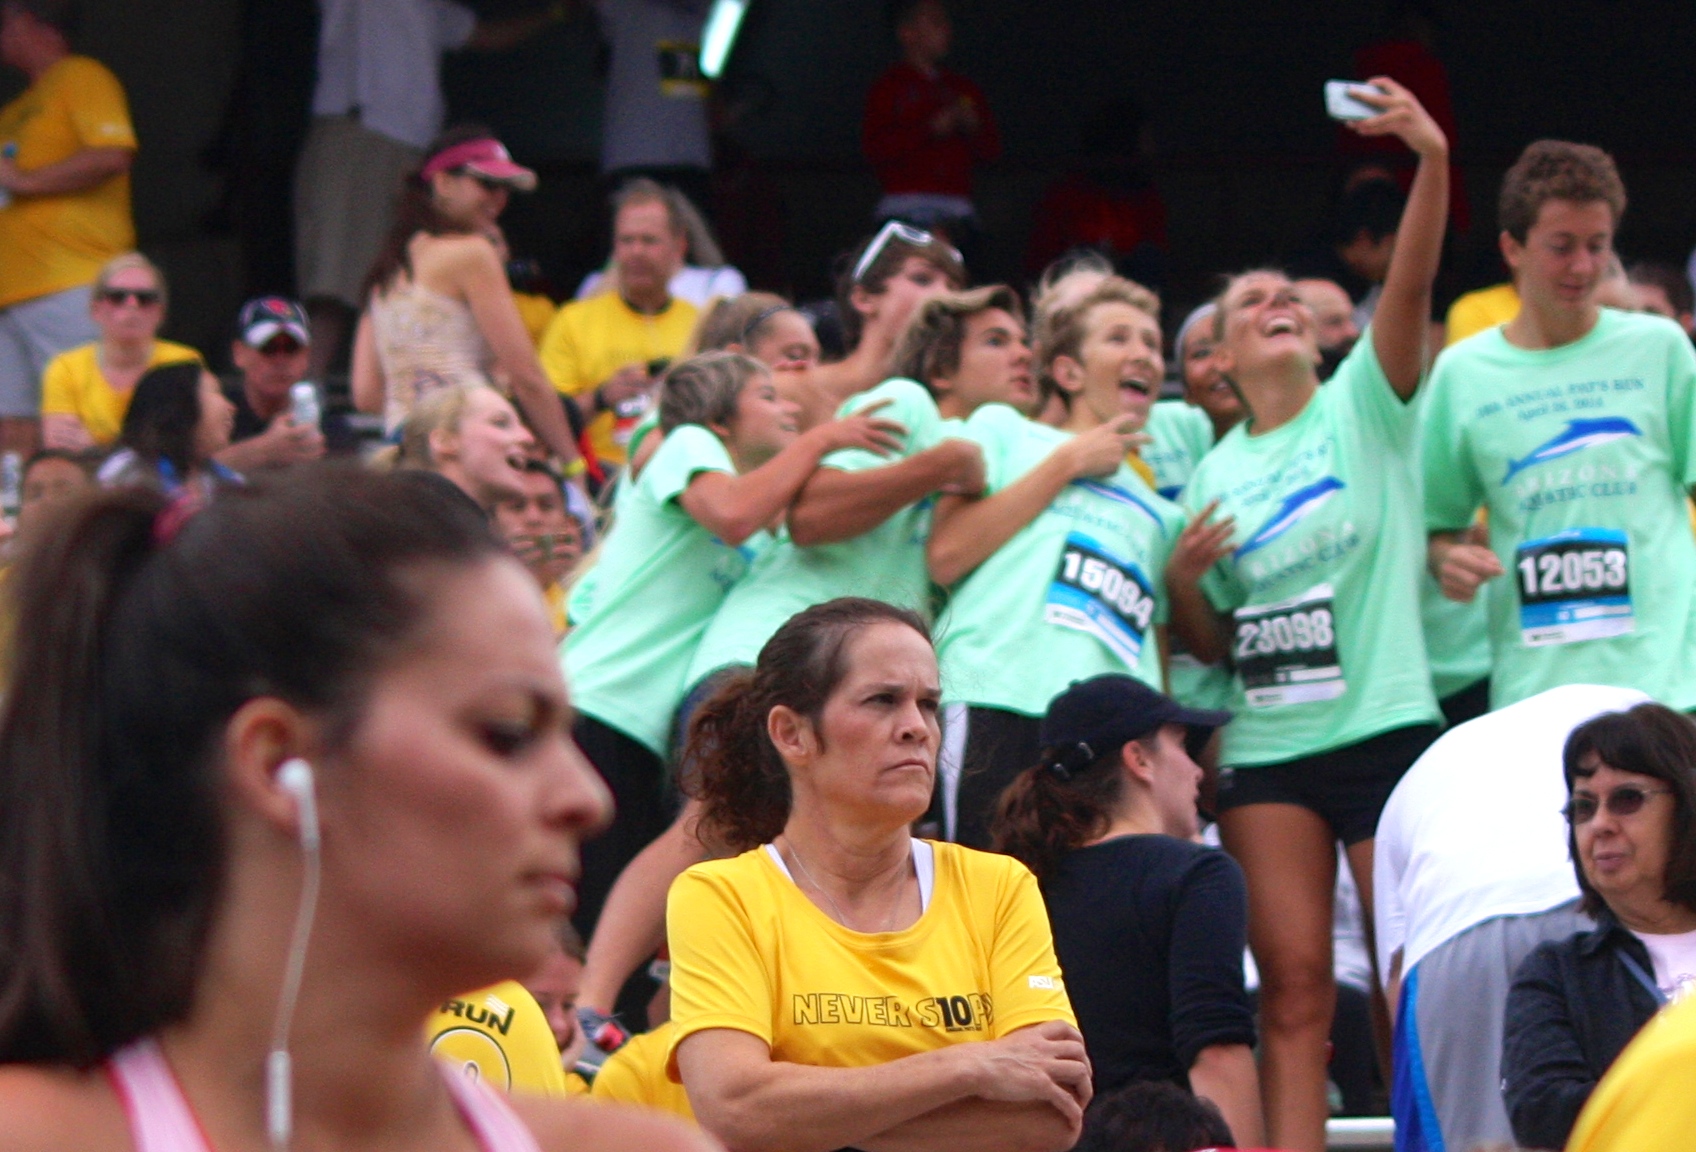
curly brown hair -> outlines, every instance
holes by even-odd
[[[767,733],[767,719],[773,708],[784,705],[818,725],[826,702],[848,673],[848,641],[870,625],[886,622],[907,625],[930,642],[930,632],[922,618],[912,611],[869,598],[846,597],[815,605],[790,618],[761,649],[755,668],[733,672],[696,711],[689,724],[680,783],[685,794],[703,802],[698,833],[703,842],[720,851],[741,852],[770,842],[782,831],[790,813],[791,791],[787,768]]]
[[[1627,206],[1626,190],[1611,156],[1599,147],[1546,138],[1531,143],[1504,177],[1498,203],[1499,227],[1523,245],[1545,202],[1557,199],[1580,203],[1606,202],[1617,227]]]

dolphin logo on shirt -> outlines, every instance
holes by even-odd
[[[1273,516],[1247,541],[1235,551],[1238,559],[1265,546],[1295,526],[1346,486],[1342,481],[1333,476],[1327,476],[1288,495]]]
[[[1628,437],[1641,437],[1643,432],[1630,420],[1623,417],[1606,417],[1602,418],[1569,420],[1564,430],[1537,448],[1521,460],[1511,460],[1503,480],[1504,485],[1520,472],[1582,450]]]

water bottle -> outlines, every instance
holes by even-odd
[[[18,150],[16,142],[8,142],[0,147],[0,156],[8,160],[15,160]],[[14,198],[9,189],[0,188],[0,210],[8,207]]]
[[[310,381],[300,381],[290,387],[291,416],[296,425],[315,427],[319,425],[321,417],[321,407],[315,384]]]
[[[6,451],[0,458],[0,513],[7,521],[15,523],[21,507],[23,462],[20,454],[14,451]]]

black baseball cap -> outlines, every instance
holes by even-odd
[[[1074,682],[1051,702],[1040,726],[1040,741],[1044,748],[1070,750],[1082,745],[1090,751],[1082,760],[1085,764],[1138,738],[1145,737],[1167,724],[1183,725],[1188,731],[1185,744],[1192,757],[1198,754],[1213,731],[1227,724],[1233,716],[1229,711],[1189,708],[1130,675],[1105,674]]]

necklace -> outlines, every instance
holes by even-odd
[[[813,876],[792,841],[786,839],[790,854],[811,886],[827,900],[835,913],[837,921],[851,930],[859,931],[849,923],[849,919],[838,902]],[[901,904],[901,890],[904,885],[898,883],[895,897],[888,916],[879,932],[887,933],[892,929]],[[911,847],[909,847],[909,860],[911,860]]]

